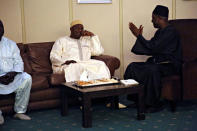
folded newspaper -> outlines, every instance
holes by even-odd
[[[132,79],[129,79],[125,80],[120,80],[121,83],[125,85],[135,85],[139,84],[136,80]]]

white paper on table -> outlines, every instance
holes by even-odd
[[[139,84],[136,80],[132,79],[129,79],[125,80],[120,80],[121,83],[125,85],[135,85]]]

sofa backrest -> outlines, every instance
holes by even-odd
[[[24,63],[24,71],[30,74],[35,73],[48,73],[48,74],[52,73],[51,63],[50,60],[49,55],[50,57],[50,52],[54,43],[55,42],[43,42],[41,43],[31,43],[27,44],[17,43],[18,48],[20,49],[20,53]]]
[[[17,45],[20,50],[21,57],[26,51],[25,48],[25,45],[22,43],[17,43]]]
[[[34,73],[36,72],[37,73],[48,73],[48,74],[52,73],[52,69],[50,59],[50,52],[54,43],[55,42],[43,42],[41,43],[32,43],[26,44],[27,53],[28,55],[29,63],[31,66],[33,74]]]
[[[24,64],[24,71],[30,74],[32,73],[32,69],[28,59],[28,53],[27,55],[26,45],[21,43],[17,43],[17,45],[20,50],[20,54],[23,60]]]

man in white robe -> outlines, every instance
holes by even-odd
[[[90,59],[92,55],[99,55],[103,53],[104,51],[99,40],[98,36],[97,36],[92,33],[88,31],[84,30],[82,22],[78,20],[71,22],[71,28],[70,26],[71,34],[72,35],[63,37],[57,40],[54,44],[50,54],[50,58],[52,63],[53,72],[57,74],[59,74],[64,73],[65,75],[66,82],[81,80],[87,81],[90,80],[106,78],[110,78],[110,72],[108,68],[104,62],[97,60]]]
[[[17,113],[13,116],[16,118],[24,120],[28,120],[32,119],[28,116],[24,114],[26,112],[28,103],[29,101],[30,91],[32,83],[32,79],[30,75],[25,72],[23,72],[24,70],[24,65],[22,59],[20,55],[20,51],[15,42],[14,42],[3,36],[4,34],[4,27],[2,22],[0,19],[0,95],[6,95],[15,92],[16,94],[15,98],[14,111]],[[3,124],[4,120],[0,109],[0,124]]]

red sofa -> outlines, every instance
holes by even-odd
[[[32,76],[32,86],[29,104],[28,107],[28,111],[33,110],[43,109],[54,108],[58,107],[60,104],[60,89],[56,86],[52,86],[59,84],[63,77],[59,80],[60,76],[52,73],[51,63],[49,57],[51,49],[54,43],[55,42],[45,42],[41,43],[33,43],[25,44],[19,43],[17,44],[20,50],[21,55],[24,62],[24,70]],[[6,95],[0,95],[0,108],[5,114],[9,113],[13,113],[14,99],[15,97],[13,92],[12,94]],[[109,68],[112,76],[114,75],[115,70],[119,68],[120,64],[120,62],[118,58],[112,56],[106,55],[103,55],[99,56],[95,56],[91,58],[96,59],[104,61]],[[68,103],[73,103],[73,100]]]

